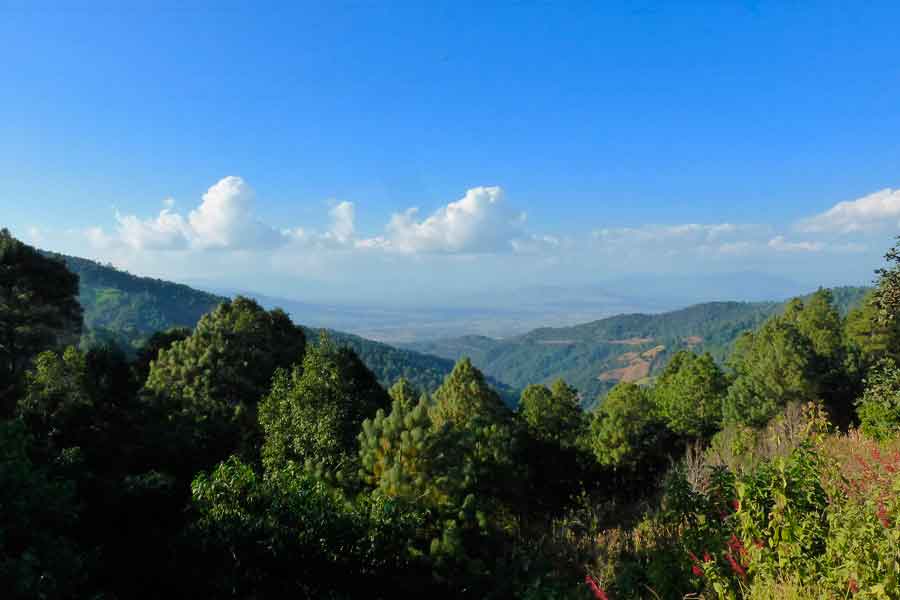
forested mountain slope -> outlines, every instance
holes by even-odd
[[[578,388],[587,404],[620,381],[642,381],[658,372],[674,352],[686,348],[701,352],[708,351],[721,361],[732,343],[742,332],[756,328],[770,316],[783,309],[784,302],[715,302],[695,305],[680,310],[659,314],[635,314],[621,315],[570,327],[537,329],[521,336],[500,340],[479,336],[471,336],[410,344],[405,347],[452,360],[468,355],[477,367],[496,379],[514,388],[521,388],[533,382],[548,382],[560,376]],[[836,306],[843,315],[861,300],[868,288],[842,287],[833,290]]]
[[[85,327],[83,342],[87,345],[100,341],[114,341],[126,349],[136,349],[154,333],[179,326],[192,328],[202,316],[227,298],[168,281],[134,275],[87,259],[57,254],[45,253],[63,260],[71,271],[79,275],[79,299],[83,307]],[[399,377],[406,377],[416,388],[433,391],[453,369],[453,361],[391,346],[342,332],[327,330],[329,336],[334,342],[351,347],[385,386],[392,385]],[[515,392],[497,381],[490,381],[505,399],[513,403]],[[308,339],[317,339],[319,331],[305,327]]]

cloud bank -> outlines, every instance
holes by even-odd
[[[100,260],[110,260],[132,269],[165,274],[176,267],[188,273],[182,277],[217,277],[223,273],[235,278],[269,277],[286,281],[302,278],[324,280],[373,281],[411,289],[407,293],[422,293],[424,280],[437,284],[438,274],[452,270],[456,277],[442,279],[442,285],[465,286],[479,280],[489,287],[502,279],[542,280],[541,269],[551,278],[566,272],[579,279],[592,273],[677,272],[754,269],[828,273],[841,264],[846,272],[867,273],[890,243],[889,234],[900,232],[900,191],[888,189],[837,205],[793,224],[713,222],[645,224],[623,227],[598,227],[579,233],[533,231],[524,211],[510,204],[500,186],[471,187],[460,197],[423,215],[417,207],[391,214],[380,230],[364,232],[357,225],[357,204],[335,200],[323,204],[319,228],[300,225],[284,228],[265,223],[257,212],[259,198],[241,177],[227,176],[212,185],[191,209],[177,210],[175,199],[166,198],[158,214],[151,218],[115,213],[114,227],[109,232],[97,226],[80,232]],[[174,261],[166,253],[179,253],[184,256]]]

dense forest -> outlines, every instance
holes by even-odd
[[[405,344],[406,348],[456,361],[467,355],[487,375],[515,389],[522,389],[531,383],[550,383],[561,376],[582,393],[588,408],[592,407],[595,399],[620,382],[641,382],[660,373],[673,355],[685,348],[700,353],[709,352],[720,362],[724,361],[734,342],[743,332],[757,327],[770,317],[784,310],[787,302],[710,302],[660,314],[625,314],[570,327],[541,328],[520,336],[499,340],[482,336],[471,336]],[[843,315],[860,303],[868,290],[860,287],[843,287],[832,290],[834,306]]]
[[[57,258],[43,254],[2,231],[0,237],[0,583],[4,598],[391,598],[402,597],[525,598],[888,599],[900,596],[900,247],[890,250],[876,286],[856,305],[851,292],[824,290],[751,317],[728,304],[735,342],[716,357],[694,339],[672,349],[652,377],[616,383],[591,411],[583,410],[583,393],[562,378],[545,385],[537,371],[513,410],[468,358],[460,358],[436,388],[414,384],[401,366],[387,388],[355,348],[324,335],[312,336],[283,313],[242,297],[211,304],[195,326],[157,331],[131,350],[102,335],[78,345],[89,319],[78,275]],[[703,313],[686,312],[692,326],[679,329],[676,312],[654,330],[631,325],[584,332],[628,347],[691,335],[719,341]],[[89,318],[102,322],[102,308]]]

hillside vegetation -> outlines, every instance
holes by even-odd
[[[771,316],[783,310],[786,302],[714,302],[691,306],[680,310],[659,314],[636,314],[622,315],[570,327],[537,329],[527,334],[503,340],[474,336],[408,344],[407,348],[453,360],[467,356],[488,375],[514,388],[521,389],[533,382],[548,383],[561,376],[576,387],[590,405],[598,396],[620,382],[646,382],[649,376],[657,374],[675,353],[683,349],[710,353],[721,362],[739,334],[757,327]],[[842,315],[860,303],[868,288],[842,287],[832,291],[836,308]]]
[[[900,595],[900,245],[889,253],[877,287],[845,315],[829,289],[791,301],[736,339],[722,363],[708,353],[678,350],[646,385],[619,381],[595,409],[584,411],[578,390],[563,380],[526,386],[514,411],[470,360],[460,359],[432,393],[399,378],[387,389],[353,349],[326,336],[316,339],[282,312],[241,296],[216,305],[191,328],[156,333],[133,357],[106,343],[81,349],[72,345],[82,328],[76,277],[61,264],[1,231],[0,236],[0,584],[6,598],[332,598],[613,599],[817,600],[835,598],[890,600]],[[643,348],[652,332],[633,328],[600,332],[639,357],[664,351]]]

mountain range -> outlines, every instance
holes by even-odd
[[[710,352],[720,361],[740,333],[754,328],[783,307],[784,302],[707,302],[668,312],[635,312],[558,327],[540,327],[504,339],[483,335],[461,335],[392,345],[322,326],[323,315],[330,315],[332,323],[371,319],[377,308],[354,313],[353,309],[279,299],[245,293],[267,308],[283,307],[296,323],[304,325],[311,340],[324,330],[335,342],[352,347],[385,386],[404,376],[420,389],[433,391],[451,370],[455,361],[468,355],[508,402],[514,403],[520,390],[532,383],[547,383],[560,376],[579,389],[586,407],[619,381],[645,381],[659,371],[673,353],[682,348]],[[163,280],[137,276],[82,258],[55,254],[80,276],[80,298],[85,314],[84,344],[110,340],[133,352],[154,332],[178,326],[193,327],[202,315],[227,299],[226,295],[207,292]],[[523,314],[534,314],[539,310],[558,310],[560,322],[570,323],[575,317],[562,311],[578,304],[579,298],[572,288],[537,286],[523,304]],[[581,288],[587,308],[641,306],[641,300],[588,284]],[[843,313],[860,301],[868,288],[843,287],[833,289],[837,306]],[[398,311],[388,316],[399,327],[415,328],[421,322]],[[475,310],[447,309],[447,316],[471,320]],[[487,308],[477,313],[488,322],[494,309]]]

